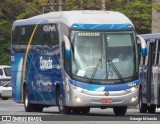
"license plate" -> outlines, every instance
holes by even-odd
[[[101,99],[101,103],[112,103],[112,99]]]

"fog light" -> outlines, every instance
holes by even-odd
[[[78,97],[76,97],[76,102],[81,103],[82,103],[82,99]]]
[[[137,100],[137,96],[133,97],[132,96],[131,102],[135,102]]]

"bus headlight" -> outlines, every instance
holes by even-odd
[[[82,103],[82,99],[78,97],[76,97],[76,102],[81,103]]]
[[[131,93],[132,92],[136,91],[138,88],[138,86],[134,87],[131,88],[126,90],[126,91]]]

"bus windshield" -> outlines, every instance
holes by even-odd
[[[101,32],[81,31],[72,31],[71,36],[71,43],[72,41],[74,51],[72,57],[72,74],[79,77],[100,80],[120,80],[120,82],[123,82],[125,78],[129,78],[133,77],[137,75],[138,71],[136,67],[137,59],[135,52],[136,54],[135,40],[133,32]]]

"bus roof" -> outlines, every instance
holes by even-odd
[[[41,20],[41,23],[51,22],[56,23],[60,22],[65,24],[69,27],[72,27],[74,23],[81,24],[128,24],[133,27],[134,27],[132,23],[126,16],[119,12],[109,11],[91,10],[82,10],[80,11],[66,11],[52,12],[45,14],[40,15],[29,18],[28,19],[18,20],[14,22],[13,27],[20,25],[26,25],[35,24]]]
[[[158,39],[159,41],[160,37],[160,33],[153,33],[151,34],[141,34],[141,35],[144,39],[145,40],[156,39],[157,40]]]

